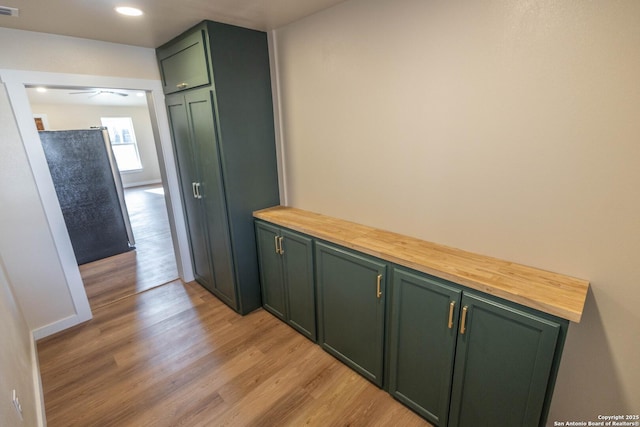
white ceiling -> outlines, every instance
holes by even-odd
[[[346,0],[123,0],[0,0],[0,6],[19,8],[19,17],[0,16],[0,27],[4,27],[85,38],[145,47],[156,48],[204,19],[208,19],[265,31],[277,28],[342,2]],[[113,8],[124,5],[137,7],[143,10],[144,15],[139,17],[128,17],[117,14]]]

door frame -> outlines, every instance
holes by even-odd
[[[179,277],[186,282],[194,280],[188,243],[186,227],[181,202],[180,190],[161,82],[154,80],[88,75],[0,69],[0,79],[5,86],[23,144],[37,188],[75,310],[74,315],[37,329],[33,331],[34,337],[38,339],[91,319],[92,314],[59,203],[33,118],[33,114],[25,86],[43,86],[55,88],[75,88],[98,87],[108,89],[123,89],[144,91],[147,97],[147,101],[166,199],[169,221]]]

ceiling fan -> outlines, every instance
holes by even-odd
[[[68,94],[94,94],[88,97],[93,97],[97,96],[101,94],[109,94],[121,96],[125,97],[129,95],[128,94],[114,91],[106,90],[88,90],[90,91],[71,92]]]

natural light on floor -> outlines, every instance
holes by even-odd
[[[146,192],[148,192],[156,194],[164,195],[164,188],[162,187],[158,187],[160,188],[156,188],[144,190]]]

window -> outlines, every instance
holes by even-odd
[[[103,117],[101,120],[103,126],[107,128],[109,135],[112,148],[120,172],[133,171],[142,170],[142,165],[140,159],[131,117],[115,117],[107,118]]]

